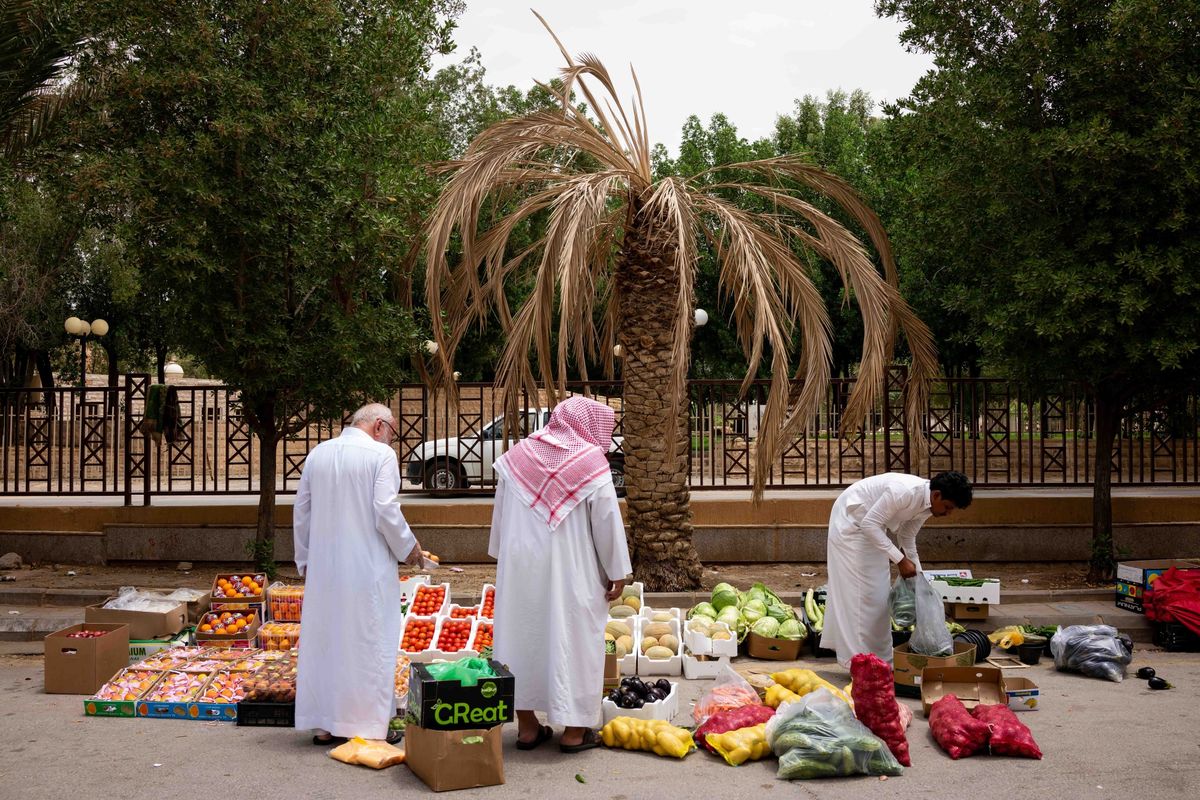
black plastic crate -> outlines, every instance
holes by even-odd
[[[238,702],[237,726],[295,727],[295,703],[246,702]]]
[[[1155,622],[1153,641],[1155,645],[1172,652],[1200,652],[1200,636],[1182,624],[1171,622]]]

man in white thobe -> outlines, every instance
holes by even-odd
[[[609,599],[618,597],[632,569],[622,519],[606,455],[615,423],[612,408],[582,397],[572,397],[555,407],[548,425],[516,445],[495,463],[498,481],[488,554],[498,560],[494,622],[494,656],[514,673],[519,749],[532,749],[552,737],[552,728],[540,724],[534,711],[544,711],[549,724],[565,726],[559,749],[570,754],[597,746],[599,739],[592,727],[597,723],[603,684],[604,634]]]
[[[854,654],[871,653],[890,663],[892,658],[889,597],[890,585],[890,563],[895,563],[901,577],[914,577],[921,568],[916,543],[917,534],[929,516],[945,517],[956,509],[966,508],[972,500],[971,485],[964,474],[944,471],[931,480],[900,473],[886,473],[865,478],[849,486],[836,500],[829,521],[827,554],[828,580],[824,629],[820,643],[823,648],[836,650],[838,663],[848,669]],[[888,540],[889,531],[896,536],[897,545]]]
[[[396,496],[401,484],[397,458],[390,445],[396,430],[389,408],[373,403],[358,410],[340,436],[317,445],[306,458],[294,506],[295,561],[300,574],[306,578],[298,661],[295,728],[316,730],[313,744],[336,744],[348,738],[385,739],[395,707],[394,678],[402,624],[398,562],[417,563],[422,550],[402,514]]]

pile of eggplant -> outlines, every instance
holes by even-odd
[[[630,676],[622,679],[618,688],[609,692],[607,699],[623,709],[638,709],[649,703],[653,703],[666,699],[671,691],[671,683],[665,678],[661,678],[656,682],[648,683],[636,676]]]

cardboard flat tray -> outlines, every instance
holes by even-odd
[[[968,709],[981,704],[1006,704],[1008,700],[1003,672],[999,669],[990,667],[933,667],[922,670],[920,685],[923,712],[927,717],[933,703],[949,694],[954,694]]]

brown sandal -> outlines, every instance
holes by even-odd
[[[576,745],[570,745],[560,744],[560,751],[564,753],[576,753],[595,748],[600,746],[602,742],[596,731],[590,729],[586,730],[580,743]]]
[[[548,740],[553,737],[553,730],[550,726],[542,725],[534,739],[528,742],[522,741],[518,738],[516,745],[517,749],[526,751],[535,749]]]

